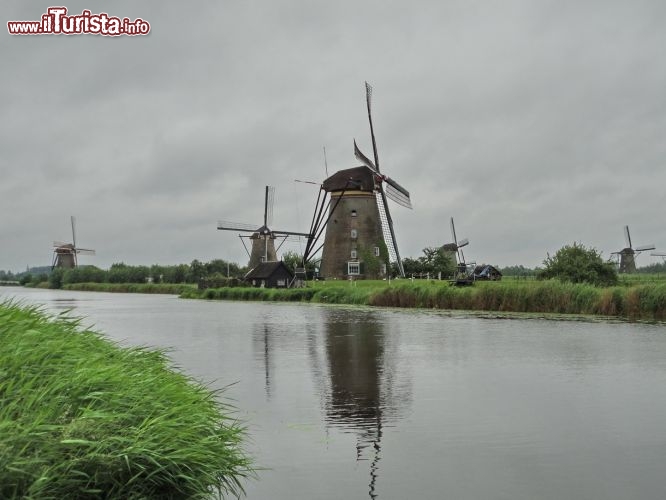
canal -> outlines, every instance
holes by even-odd
[[[237,409],[236,416],[248,425],[250,441],[246,446],[260,468],[259,479],[245,484],[249,499],[526,499],[666,499],[666,326],[624,323],[483,318],[463,314],[290,304],[183,300],[172,296],[73,292],[1,287],[0,300],[11,297],[44,306],[45,310],[85,317],[83,322],[123,345],[144,345],[168,348],[174,366],[219,389]]]

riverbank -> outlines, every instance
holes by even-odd
[[[243,490],[240,480],[252,473],[249,460],[241,449],[245,435],[243,427],[230,417],[232,409],[219,401],[217,394],[196,381],[172,369],[163,353],[142,348],[122,348],[93,331],[81,329],[77,320],[61,316],[50,317],[38,309],[0,302],[0,479],[0,498],[81,498],[102,495],[106,498],[203,498],[214,492],[236,495]]]
[[[342,304],[384,307],[479,311],[483,312],[588,315],[647,321],[666,321],[666,282],[662,279],[627,280],[614,287],[596,287],[591,285],[565,283],[555,280],[505,280],[498,282],[478,282],[472,287],[453,287],[446,281],[429,280],[357,281],[353,282],[339,281],[309,282],[305,288],[291,289],[274,289],[243,287],[229,287],[200,290],[189,284],[145,284],[81,283],[62,285],[67,290],[124,293],[142,293],[171,294],[190,299],[295,302],[309,302],[327,304]]]
[[[178,295],[191,290],[196,290],[196,285],[188,284],[154,283],[75,283],[71,284],[66,284],[62,285],[62,289],[66,290],[99,292],[120,293],[135,293],[158,294],[169,294]]]
[[[385,307],[508,312],[515,313],[543,313],[604,316],[633,320],[662,321],[666,319],[666,283],[653,283],[603,288],[582,284],[563,283],[558,281],[524,281],[480,282],[468,287],[452,287],[447,282],[433,281],[413,281],[401,280],[390,283],[384,281],[330,282],[318,282],[301,289],[224,288],[201,290],[191,289],[182,293],[180,297],[211,300],[247,300],[305,302],[362,305]]]

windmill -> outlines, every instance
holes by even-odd
[[[450,226],[453,242],[443,245],[442,250],[455,254],[457,263],[457,273],[460,274],[466,275],[467,271],[467,266],[462,248],[469,244],[469,240],[465,238],[459,241],[457,239],[453,217],[450,218]]]
[[[665,263],[666,261],[666,253],[657,252],[653,252],[650,254],[651,256],[662,257],[663,259]]]
[[[321,261],[321,275],[328,278],[351,278],[356,277],[379,278],[387,275],[389,262],[395,262],[402,277],[404,273],[387,198],[407,208],[412,208],[409,192],[390,177],[381,173],[371,113],[372,87],[366,82],[366,100],[374,157],[374,162],[362,153],[354,140],[354,155],[364,165],[336,172],[322,183],[314,214],[308,243],[304,256],[305,261],[311,258],[323,247]],[[323,244],[315,249],[318,239],[326,230]]]
[[[272,223],[274,196],[274,187],[270,186],[266,186],[265,191],[265,197],[263,225],[260,226],[235,222],[225,221],[218,221],[217,230],[224,230],[246,232],[253,233],[248,237],[252,243],[251,248],[251,252],[246,251],[250,259],[248,266],[251,270],[262,262],[272,262],[277,261],[277,255],[274,241],[278,238],[283,238],[282,244],[286,240],[288,236],[301,236],[308,237],[308,233],[304,233],[285,231],[275,231],[269,228]],[[241,235],[239,235],[244,246],[245,246]]]
[[[72,238],[72,243],[66,243],[58,241],[54,241],[53,246],[53,252],[54,252],[51,269],[58,267],[67,268],[74,268],[78,266],[78,261],[77,254],[86,255],[95,255],[95,250],[90,249],[78,248],[76,244],[75,216],[71,216]]]
[[[628,226],[624,226],[624,231],[626,246],[624,249],[616,252],[612,252],[611,255],[616,255],[619,262],[619,273],[636,273],[635,257],[642,252],[655,249],[655,245],[646,245],[633,248]]]

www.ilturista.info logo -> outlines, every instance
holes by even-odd
[[[7,21],[9,35],[40,35],[63,34],[69,35],[90,34],[107,36],[136,35],[147,35],[150,31],[150,23],[139,18],[132,21],[128,18],[120,18],[103,13],[93,15],[90,10],[83,10],[80,15],[67,15],[67,7],[49,7],[46,13],[42,15],[40,21]]]

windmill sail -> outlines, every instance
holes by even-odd
[[[397,263],[399,272],[401,277],[406,277],[400,256],[392,220],[389,209],[385,193],[381,182],[378,190],[377,203],[382,223],[382,229],[384,233],[384,239],[391,258]],[[380,172],[379,162],[374,130],[371,113],[371,107],[372,87],[365,81],[366,89],[366,100],[374,157],[374,164],[376,172]],[[355,145],[355,152],[361,153]]]
[[[389,178],[386,179],[387,186],[386,189],[386,196],[393,201],[404,207],[408,208],[412,208],[411,200],[408,191],[407,191]]]
[[[274,198],[275,188],[272,186],[266,186],[265,202],[264,221],[264,226],[268,226],[272,225],[273,219],[273,214]]]
[[[362,153],[358,147],[355,140],[354,141],[354,154],[356,158],[372,170],[378,174],[379,174],[378,170],[375,166],[375,164]]]
[[[223,220],[218,221],[218,225],[217,229],[222,230],[228,230],[246,232],[256,232],[259,228],[255,225],[237,222]]]

